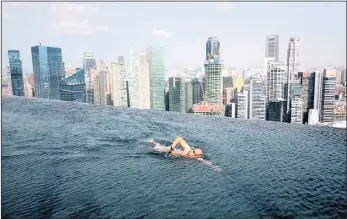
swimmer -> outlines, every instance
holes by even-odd
[[[202,150],[198,148],[194,148],[190,147],[188,143],[182,138],[180,137],[176,137],[171,146],[167,146],[161,145],[152,139],[146,141],[156,146],[153,148],[159,151],[169,153],[173,156],[178,156],[192,158],[200,160],[203,160],[203,152]],[[175,147],[179,145],[179,144],[182,146],[183,150],[176,149]]]

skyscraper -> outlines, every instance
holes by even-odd
[[[126,72],[125,68],[124,63],[120,62],[116,63],[117,62],[113,62],[112,64],[111,62],[111,70],[113,83],[112,84],[112,91],[113,105],[116,106],[127,107],[128,105],[127,98],[128,100],[127,93],[127,83]],[[119,61],[122,61],[120,57]]]
[[[267,69],[266,82],[266,94],[267,100],[275,100],[282,99],[283,97],[283,90],[285,79],[285,68],[284,64],[275,62],[270,62],[272,63],[268,63]]]
[[[206,95],[208,103],[223,104],[222,76],[221,74],[223,67],[222,61],[217,59],[210,59],[212,60],[205,61],[205,66],[206,86]]]
[[[94,103],[94,87],[93,89],[94,84],[92,75],[91,70],[92,69],[96,69],[96,61],[93,53],[89,52],[85,52],[84,54],[83,63],[83,68],[85,72],[86,76],[85,75],[86,84],[86,102],[92,104]]]
[[[299,60],[300,54],[300,40],[297,38],[293,37],[289,39],[289,43],[287,53],[287,78],[286,82],[287,86],[287,90],[286,92],[287,96],[283,98],[287,99],[287,113],[289,113],[290,109],[290,103],[291,103],[290,99],[291,93],[290,88],[291,88],[290,84],[293,80],[297,80],[298,78],[298,73],[300,69],[300,64]]]
[[[237,118],[242,118],[247,119],[249,118],[248,114],[249,110],[249,95],[248,91],[242,91],[237,94],[238,96],[236,105],[237,109],[236,111],[237,113]]]
[[[192,80],[191,78],[187,78],[185,81],[185,85],[186,101],[186,112],[192,112],[193,102],[193,89]]]
[[[220,59],[220,43],[218,38],[216,37],[209,37],[207,42],[206,45],[206,60],[215,59]]]
[[[86,95],[85,88],[86,90],[85,79],[85,73],[84,69],[80,69],[80,70],[73,74],[67,77],[62,79],[59,83],[59,88],[60,100],[67,101],[87,102],[86,101]]]
[[[291,85],[290,83],[291,89],[290,87],[291,92],[290,99],[290,121],[291,123],[295,123],[302,124],[303,122],[303,87],[299,82],[299,81],[296,82],[292,81]]]
[[[196,104],[200,102],[200,101],[204,101],[205,85],[205,78],[193,78],[191,84],[192,82],[193,90],[193,104]]]
[[[303,122],[304,124],[308,123],[308,117],[310,109],[313,109],[314,107],[314,98],[315,92],[314,94],[315,88],[315,77],[316,73],[314,72],[299,72],[298,76],[300,80],[300,83],[303,87],[303,95],[302,99],[303,103]]]
[[[186,90],[185,79],[180,77],[170,77],[169,80],[169,107],[170,111],[180,112],[182,113],[186,112]]]
[[[149,65],[150,85],[150,105],[151,109],[161,110],[163,111],[165,110],[164,89],[165,76],[164,57],[164,51],[163,47],[151,47],[147,49],[148,61]]]
[[[269,121],[288,122],[286,110],[287,104],[285,100],[283,99],[279,99],[277,100],[269,100],[267,104],[267,116],[266,120]]]
[[[35,85],[36,97],[40,98],[51,99],[60,99],[59,90],[59,85],[60,81],[64,76],[64,65],[62,59],[62,51],[60,48],[50,47],[40,45],[38,46],[31,47],[34,77],[35,79]]]
[[[129,91],[130,107],[135,108],[150,109],[150,83],[149,70],[149,66],[146,53],[134,53],[131,49],[128,64],[128,75],[127,75],[129,87]]]
[[[266,37],[266,52],[265,57],[268,59],[270,59],[276,62],[278,62],[279,58],[279,35],[271,35]]]
[[[9,65],[11,85],[12,94],[16,96],[24,96],[24,88],[23,75],[22,62],[20,58],[20,52],[17,50],[9,50],[8,53],[9,61]]]
[[[336,73],[332,71],[325,69],[324,68],[323,77],[321,103],[320,117],[320,121],[324,123],[329,123],[334,121],[334,110],[335,102],[336,82]]]
[[[260,79],[252,79],[250,85],[250,113],[249,117],[250,119],[254,119],[265,120],[266,118],[266,98],[264,94],[264,85],[265,85],[263,80],[259,78]]]
[[[222,78],[223,82],[223,89],[228,88],[234,87],[233,86],[233,80],[231,76],[226,76]]]

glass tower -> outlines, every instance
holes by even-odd
[[[17,50],[10,50],[8,51],[9,63],[9,70],[11,81],[11,87],[13,95],[20,96],[24,96],[24,86],[23,77],[22,62],[20,59],[20,52]]]
[[[206,45],[206,60],[215,59],[219,59],[220,57],[220,43],[218,38],[216,37],[209,37],[207,42]]]
[[[170,77],[169,80],[169,107],[170,111],[180,112],[182,113],[186,112],[186,91],[185,82],[184,78],[176,77]]]
[[[61,80],[59,85],[59,89],[60,99],[64,101],[69,101],[86,102],[86,97],[85,88],[86,90],[85,81],[85,71],[81,68],[79,71],[72,75]]]
[[[59,84],[60,80],[64,77],[64,72],[62,58],[62,49],[58,48],[43,46],[40,45],[38,46],[31,47],[32,59],[35,82],[36,97],[40,98],[51,99],[60,99],[59,90]]]
[[[84,54],[83,63],[83,68],[85,71],[86,76],[85,77],[86,83],[85,81],[86,87],[86,99],[87,103],[93,104],[94,102],[94,98],[93,79],[91,69],[95,69],[96,67],[96,61],[93,53],[89,52],[85,52]]]
[[[165,78],[164,57],[164,51],[163,47],[151,47],[147,49],[149,67],[150,87],[150,103],[151,109],[161,110],[163,111],[165,110],[164,91]]]

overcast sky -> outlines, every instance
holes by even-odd
[[[97,58],[109,63],[121,55],[128,56],[130,46],[140,52],[153,45],[164,45],[166,68],[171,69],[178,69],[186,67],[202,67],[205,56],[205,44],[209,36],[219,37],[221,44],[221,55],[226,65],[241,68],[263,66],[265,51],[265,35],[279,34],[280,40],[280,59],[284,60],[289,38],[293,36],[301,38],[301,62],[303,67],[311,67],[329,65],[346,65],[346,3],[323,2],[315,3],[307,2],[285,3],[281,2],[247,3],[151,3],[118,3],[114,2],[106,3],[13,3],[3,2],[2,18],[3,24],[2,28],[3,43],[2,58],[3,68],[8,62],[7,49],[20,49],[24,72],[32,72],[31,46],[35,46],[42,40],[46,46],[53,46],[62,48],[65,65],[71,64],[75,67],[81,66],[84,51],[94,52]]]

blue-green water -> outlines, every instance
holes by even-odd
[[[2,218],[247,218],[275,218],[279,217],[296,218],[344,218],[346,214],[346,129],[340,129],[218,117],[198,116],[186,114],[119,108],[58,101],[12,97],[3,97],[2,114]],[[171,158],[145,150],[136,149],[140,146],[146,146],[143,140],[153,137],[168,145],[176,135],[183,136],[191,145],[201,147],[206,153],[209,160],[221,168],[222,172],[217,172],[200,161],[181,158]]]

